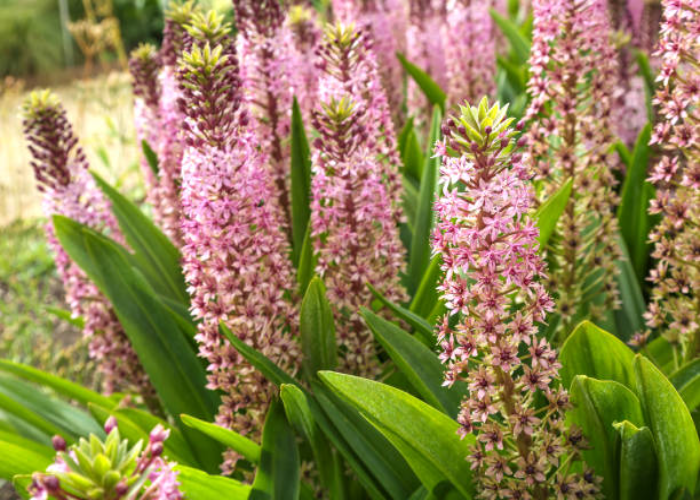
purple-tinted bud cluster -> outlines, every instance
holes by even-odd
[[[123,244],[123,239],[117,223],[111,212],[109,203],[103,195],[88,170],[88,162],[63,108],[54,94],[45,91],[32,93],[24,104],[24,131],[32,157],[31,163],[37,182],[37,187],[43,196],[42,204],[46,217],[60,215],[71,218],[97,231],[105,233]],[[47,238],[54,253],[58,271],[62,279],[68,303],[74,317],[83,317],[85,321],[84,335],[90,339],[89,351],[103,377],[103,389],[107,392],[130,390],[139,393],[149,399],[152,395],[152,389],[109,302],[65,252],[56,238],[53,225],[50,221],[46,227]]]

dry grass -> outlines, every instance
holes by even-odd
[[[70,119],[93,168],[113,184],[131,189],[139,184],[138,161],[138,149],[134,143],[132,99],[128,76],[122,73],[115,73],[87,81],[81,81],[54,89],[64,104]],[[28,92],[14,88],[0,94],[0,227],[18,219],[32,219],[41,213],[40,198],[35,188],[33,176],[29,163],[29,156],[23,136],[20,112],[22,103]]]

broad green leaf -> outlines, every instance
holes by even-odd
[[[293,430],[287,421],[283,407],[279,401],[275,400],[270,406],[263,429],[262,442],[262,452],[249,500],[298,500],[300,487],[300,473],[299,454]]]
[[[256,350],[235,336],[225,324],[220,323],[220,333],[224,335],[238,352],[270,381],[279,387],[283,384],[299,385],[300,384],[272,361]]]
[[[617,214],[621,234],[626,244],[633,267],[639,283],[643,283],[648,273],[647,263],[649,258],[650,246],[648,239],[648,234],[651,227],[650,217],[648,211],[650,199],[646,197],[654,193],[646,187],[647,181],[647,169],[650,161],[651,151],[650,141],[652,126],[649,122],[640,133],[636,142],[631,160],[621,192],[621,199]]]
[[[498,55],[497,60],[498,65],[505,73],[507,80],[511,87],[513,94],[521,94],[525,92],[527,83],[525,79],[525,66],[514,63],[502,56]]]
[[[602,486],[606,499],[616,499],[618,490],[618,462],[615,456],[618,434],[612,424],[626,419],[638,426],[644,426],[644,421],[639,401],[632,391],[620,383],[609,380],[598,380],[581,375],[575,377],[571,386],[571,397],[574,409],[569,412],[572,419],[582,430],[591,447],[583,452],[586,463],[605,479]]]
[[[674,357],[674,349],[667,339],[662,336],[659,336],[647,344],[642,353],[648,357],[666,374],[676,372]]]
[[[695,359],[672,374],[669,378],[670,381],[683,399],[691,412],[697,408],[700,403],[700,359]]]
[[[397,53],[397,57],[405,70],[408,74],[416,83],[423,92],[428,100],[433,106],[438,106],[444,113],[446,97],[446,93],[440,87],[431,77],[431,76],[422,69],[408,61],[403,55]]]
[[[291,125],[291,161],[292,235],[293,239],[292,252],[293,263],[298,266],[301,255],[310,215],[311,179],[311,166],[310,151],[299,106],[295,96],[293,103]]]
[[[335,466],[333,453],[316,422],[306,396],[297,386],[283,384],[280,390],[280,394],[288,420],[299,436],[309,443],[314,455],[315,463],[318,469],[322,485],[330,492],[336,491],[335,480]]]
[[[297,271],[297,281],[299,285],[300,295],[304,295],[309,284],[315,273],[316,261],[313,245],[313,239],[311,236],[311,226],[308,224],[300,255],[300,258]]]
[[[213,500],[217,499],[236,500],[248,500],[252,488],[235,480],[218,475],[210,475],[200,470],[180,465],[177,465],[174,470],[178,473],[177,479],[180,484],[180,489],[184,496],[188,500]]]
[[[635,388],[635,382],[633,365],[634,353],[624,344],[620,340],[589,322],[584,320],[574,331],[565,342],[561,350],[559,359],[562,365],[561,373],[562,381],[565,387],[570,386],[575,376],[582,375],[601,380],[610,380],[618,382],[631,389]]]
[[[400,445],[399,450],[426,488],[433,492],[442,487],[443,480],[449,481],[465,497],[470,498],[474,494],[469,463],[464,459],[469,453],[469,447],[473,442],[473,436],[462,439],[457,434],[460,425],[451,418],[421,401],[395,388],[373,381],[349,375],[331,372],[322,372],[318,375],[325,384],[356,407],[396,445]]]
[[[618,153],[618,154],[626,169],[630,168],[631,163],[632,159],[632,154],[627,147],[622,141],[617,141],[612,147],[613,150]]]
[[[453,418],[457,416],[461,401],[467,391],[464,383],[458,383],[451,388],[447,388],[443,385],[444,379],[444,367],[435,354],[417,339],[394,324],[385,320],[368,310],[363,308],[362,315],[374,336],[404,375],[427,403]]]
[[[60,435],[76,438],[91,432],[101,433],[101,428],[86,412],[50,395],[44,391],[38,390],[36,386],[16,377],[0,373],[0,393],[12,399],[26,408],[37,416],[46,420],[61,429]]]
[[[424,156],[415,130],[411,129],[405,138],[405,144],[401,147],[400,151],[405,173],[412,181],[419,183],[421,181],[424,168]]]
[[[187,415],[181,415],[182,422],[186,425],[197,430],[223,444],[228,448],[232,449],[249,461],[254,464],[260,463],[261,448],[258,444],[246,437],[236,432],[212,423]]]
[[[430,263],[421,280],[420,284],[410,305],[409,310],[427,319],[439,300],[439,296],[436,289],[442,272],[441,268],[442,262],[441,256],[437,255],[431,259]]]
[[[9,481],[11,481],[15,475],[29,475],[38,471],[45,471],[48,466],[53,462],[53,458],[48,458],[45,454],[34,451],[17,444],[4,441],[0,441],[0,478]]]
[[[87,274],[110,301],[121,324],[162,402],[170,414],[179,420],[179,415],[184,413],[208,420],[213,419],[217,406],[217,396],[212,392],[206,390],[206,373],[195,351],[179,331],[179,326],[171,311],[159,300],[131,268],[122,248],[112,241],[84,226],[64,217],[54,216],[57,237],[68,254]],[[185,427],[183,431],[197,458],[207,471],[213,472],[218,469],[217,456],[221,448],[217,443]]]
[[[316,372],[320,370],[331,370],[335,368],[337,363],[337,348],[333,313],[326,297],[326,290],[320,278],[316,277],[311,282],[308,287],[303,299],[300,312],[300,332],[303,357],[302,366],[305,375],[308,381],[316,377]]]
[[[374,296],[398,318],[407,322],[414,330],[418,338],[427,346],[431,348],[435,343],[435,337],[432,326],[423,318],[412,312],[390,301],[371,285],[367,284],[368,287]]]
[[[654,110],[653,101],[656,92],[655,87],[655,77],[649,59],[649,57],[644,51],[638,50],[635,55],[640,74],[643,78],[645,85],[645,91],[647,115],[649,121],[654,123],[656,118]]]
[[[85,405],[92,403],[108,408],[113,407],[115,403],[111,399],[91,390],[65,379],[24,364],[16,363],[8,360],[0,359],[0,370],[12,374],[25,380],[49,387],[59,394]]]
[[[411,291],[415,291],[418,287],[425,270],[428,266],[430,258],[430,242],[435,218],[433,206],[438,185],[440,158],[432,154],[432,149],[440,137],[440,129],[442,117],[442,113],[438,107],[434,107],[428,144],[424,170],[420,185],[418,205],[417,210],[408,268],[409,283]]]
[[[38,415],[30,409],[16,401],[12,398],[0,392],[0,409],[16,417],[25,423],[30,425],[48,436],[60,435],[70,442],[74,440],[70,433],[57,426],[45,418]]]
[[[619,272],[616,278],[620,295],[621,308],[615,311],[615,320],[618,332],[623,339],[631,337],[634,333],[643,331],[645,327],[643,315],[646,311],[646,306],[640,285],[631,262],[624,239],[619,236],[618,241],[621,257],[616,262]]]
[[[376,479],[372,475],[363,461],[354,452],[348,443],[323,412],[318,405],[313,402],[310,405],[311,410],[319,426],[322,430],[324,434],[347,463],[356,475],[358,482],[369,496],[374,500],[384,500],[389,498]],[[341,461],[336,457],[334,464],[334,485],[343,486],[344,478]],[[333,491],[337,494],[330,498],[341,498],[346,491],[343,489]],[[353,481],[348,487],[357,486]],[[348,498],[354,498],[351,494]]]
[[[619,481],[618,496],[619,500],[636,500],[653,497],[658,488],[658,467],[653,436],[648,427],[639,427],[628,421],[623,421],[613,425],[620,435],[620,441],[618,454],[619,458]]]
[[[157,177],[159,176],[159,161],[157,155],[148,142],[145,139],[141,141],[142,151],[146,160],[154,175]]]
[[[62,308],[50,306],[45,306],[46,311],[55,316],[59,319],[63,320],[81,330],[85,327],[85,320],[82,316],[74,317],[71,311]]]
[[[684,487],[694,492],[700,466],[700,442],[694,423],[686,405],[669,380],[648,360],[640,355],[636,355],[634,362],[637,384],[637,394],[642,404],[646,422],[653,433],[659,465],[659,498],[667,498],[675,491]]]
[[[129,245],[134,252],[134,259],[139,269],[156,292],[184,304],[189,304],[189,297],[180,265],[181,257],[180,253],[166,235],[132,202],[122,195],[94,172],[92,174],[101,190],[110,200],[112,210]]]
[[[56,453],[52,447],[42,444],[9,431],[0,430],[0,442],[12,444],[19,446],[26,450],[42,456],[49,460],[53,460]]]
[[[535,214],[535,217],[540,233],[538,240],[541,249],[545,248],[556,227],[558,221],[565,209],[569,200],[572,189],[572,179],[569,179],[550,197],[539,207]]]
[[[509,42],[518,63],[522,65],[527,63],[530,56],[530,42],[520,31],[516,25],[510,20],[504,17],[495,10],[492,7],[489,11],[491,16]]]
[[[405,499],[418,484],[417,480],[411,469],[402,456],[388,440],[349,403],[323,386],[313,381],[312,385],[316,401],[319,403],[324,413],[352,450],[362,463],[375,478],[389,497],[396,500]]]

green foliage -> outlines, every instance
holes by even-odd
[[[333,313],[326,297],[326,291],[322,281],[318,278],[314,278],[309,285],[301,305],[300,316],[300,332],[303,357],[302,366],[307,380],[311,380],[316,377],[316,373],[320,370],[333,370],[337,363],[337,349]]]
[[[410,62],[401,54],[396,54],[404,69],[421,89],[430,103],[435,107],[439,107],[443,114],[445,110],[445,104],[447,96],[444,91],[431,77],[431,76],[422,69]]]
[[[311,196],[311,166],[310,151],[298,102],[294,97],[292,112],[291,131],[291,181],[292,215],[293,247],[292,260],[298,267],[301,256],[310,216],[310,209],[309,204]]]

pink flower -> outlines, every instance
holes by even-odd
[[[345,369],[365,375],[373,374],[378,367],[372,337],[359,316],[359,307],[370,303],[373,297],[366,285],[371,284],[391,300],[399,302],[405,299],[405,292],[400,284],[399,275],[404,266],[402,245],[399,238],[397,225],[401,218],[399,202],[400,190],[395,136],[386,97],[381,88],[370,41],[363,32],[341,25],[327,28],[324,42],[320,47],[324,72],[319,88],[321,102],[312,120],[320,136],[314,142],[312,175],[311,232],[318,261],[317,271],[327,285],[329,300],[335,307],[339,343],[346,350]]]
[[[33,159],[31,163],[37,182],[37,188],[43,195],[42,205],[46,217],[61,215],[75,220],[99,232],[107,233],[120,243],[124,242],[116,220],[111,213],[110,206],[88,171],[89,165],[63,109],[55,95],[45,91],[32,93],[24,104],[24,120],[25,134]],[[108,393],[118,390],[133,390],[148,398],[153,397],[153,390],[109,302],[78,266],[68,257],[55,236],[53,225],[49,223],[46,227],[47,238],[55,256],[56,265],[63,282],[67,300],[73,316],[85,318],[84,336],[90,338],[89,355],[95,360],[104,378],[103,389]]]
[[[529,182],[528,159],[515,151],[522,143],[513,144],[514,130],[508,126],[512,121],[498,105],[489,108],[485,97],[478,107],[460,106],[461,116],[448,118],[443,125],[447,156],[443,157],[440,181],[441,195],[435,204],[437,223],[433,240],[433,252],[442,256],[444,277],[438,288],[449,312],[439,329],[438,336],[448,350],[441,358],[447,365],[447,379],[452,383],[459,379],[468,383],[469,393],[458,417],[460,435],[475,433],[478,443],[473,454],[468,457],[476,474],[479,491],[498,492],[522,481],[523,495],[534,495],[537,488],[544,488],[536,498],[554,493],[544,480],[554,475],[557,466],[545,460],[533,460],[545,446],[565,438],[561,422],[569,397],[555,389],[559,366],[554,352],[545,339],[538,339],[536,326],[552,308],[551,300],[539,281],[545,278],[544,263],[538,253],[538,233],[529,216],[534,200],[533,190]],[[536,414],[533,402],[535,392],[562,403],[544,415]],[[448,317],[457,314],[458,325],[451,329]],[[532,356],[521,358],[519,354],[528,348]],[[578,451],[572,450],[572,460],[581,460]],[[595,498],[594,492],[582,498]]]
[[[527,137],[531,165],[541,183],[542,201],[553,195],[568,179],[574,183],[566,209],[558,221],[555,238],[547,249],[547,257],[553,261],[550,286],[560,319],[556,331],[560,342],[572,332],[575,323],[586,317],[597,319],[606,312],[619,306],[618,293],[615,277],[618,271],[615,261],[618,257],[615,184],[613,155],[608,153],[615,139],[611,132],[613,103],[618,70],[616,53],[610,42],[611,31],[606,2],[602,0],[575,2],[559,0],[534,0],[533,5],[534,21],[529,92],[534,99],[526,113],[532,124]]]
[[[646,317],[648,327],[658,329],[687,360],[697,357],[700,333],[697,319],[700,313],[697,291],[700,284],[700,271],[696,264],[700,257],[700,216],[697,209],[700,204],[700,156],[697,152],[697,140],[700,129],[696,117],[700,91],[698,65],[700,46],[696,34],[700,24],[699,5],[696,0],[664,0],[664,12],[659,49],[656,55],[662,60],[662,85],[657,92],[654,103],[658,105],[663,120],[656,127],[652,143],[657,143],[664,149],[664,155],[653,169],[649,179],[656,187],[656,199],[651,202],[650,213],[661,215],[660,223],[652,230],[650,237],[655,246],[652,255],[659,262],[648,278],[653,283],[652,298]]]
[[[219,424],[255,438],[259,436],[266,409],[276,389],[248,363],[219,333],[219,322],[223,321],[235,335],[290,372],[296,369],[298,350],[294,337],[296,333],[295,310],[290,302],[294,295],[295,283],[288,255],[289,245],[283,230],[284,218],[276,200],[272,173],[266,168],[267,158],[258,145],[245,104],[232,40],[223,28],[213,40],[195,41],[191,50],[185,53],[180,73],[182,98],[180,104],[187,117],[187,143],[182,162],[183,251],[185,276],[192,296],[192,313],[200,322],[196,339],[200,346],[200,354],[209,361],[209,388],[223,391],[224,397],[217,419]],[[228,453],[225,468],[230,469],[235,463],[235,454]]]

